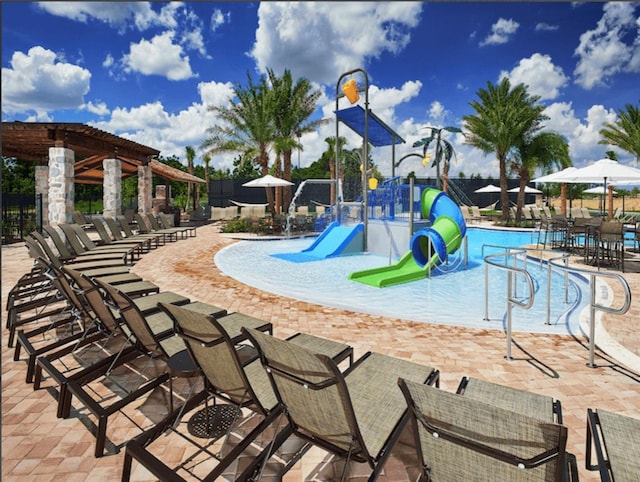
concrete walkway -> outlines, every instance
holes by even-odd
[[[301,331],[347,343],[354,347],[356,357],[371,350],[435,367],[441,371],[441,389],[454,391],[462,376],[470,376],[551,396],[562,402],[564,423],[569,429],[568,450],[577,456],[581,480],[599,480],[597,474],[584,470],[586,418],[587,408],[601,408],[640,418],[640,368],[633,366],[640,354],[640,301],[634,297],[631,311],[624,317],[606,316],[603,325],[612,346],[607,354],[597,350],[597,368],[588,368],[588,339],[565,336],[516,334],[512,361],[505,360],[506,338],[503,332],[418,323],[357,313],[300,302],[254,289],[224,275],[213,265],[213,256],[220,249],[234,241],[219,234],[216,225],[198,227],[197,237],[173,243],[145,255],[132,270],[145,279],[190,298],[248,314],[272,322],[276,336],[285,337]],[[89,429],[92,425],[87,412],[78,405],[68,420],[56,419],[52,382],[37,392],[24,382],[26,363],[12,361],[13,351],[6,347],[5,306],[7,293],[16,281],[32,265],[22,244],[2,247],[2,304],[3,308],[2,379],[2,481],[36,480],[93,481],[119,480],[122,467],[123,443],[141,431],[133,422],[148,428],[158,416],[147,408],[132,414],[119,414],[110,420],[107,434],[116,450],[101,459],[93,458],[94,438]],[[286,481],[327,480],[324,451],[308,453],[285,477]],[[404,463],[392,458],[384,478],[391,481],[408,480],[393,466]],[[629,273],[625,275],[635,295],[640,293],[640,274]],[[134,462],[133,480],[154,480],[149,474]],[[180,447],[172,446],[166,449],[179,459]],[[154,408],[160,412],[167,409],[158,403]],[[616,359],[616,349],[626,361]],[[465,302],[462,297],[451,304]]]

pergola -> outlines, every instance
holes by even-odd
[[[161,152],[152,148],[81,123],[35,123],[14,121],[16,122],[2,122],[2,155],[6,157],[14,157],[24,161],[31,161],[43,165],[47,165],[50,147],[65,147],[73,150],[76,156],[74,182],[82,184],[102,184],[104,178],[103,159],[117,159],[121,161],[123,179],[137,175],[139,165],[150,165],[154,175],[170,180],[200,183],[205,183],[202,179],[152,159]]]
[[[52,161],[51,156],[52,149],[61,148],[66,156],[71,156],[68,162],[73,164],[73,182],[83,184],[104,184],[107,177],[112,181],[113,173],[105,174],[105,163],[117,163],[120,178],[116,183],[119,197],[120,180],[139,175],[141,166],[147,176],[154,175],[164,178],[167,182],[171,180],[198,183],[205,183],[202,179],[153,159],[160,154],[158,150],[81,123],[37,122],[16,122],[2,122],[2,155],[36,163],[40,166],[51,166]],[[144,186],[145,191],[151,189],[150,176],[148,181]],[[150,197],[150,192],[143,195]],[[145,205],[145,210],[150,207]]]

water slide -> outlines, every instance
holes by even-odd
[[[316,261],[344,254],[362,252],[363,246],[363,238],[364,228],[363,224],[350,225],[348,226],[341,225],[337,222],[332,222],[309,247],[299,252],[293,253],[277,253],[272,256],[290,261],[299,263],[304,262]]]
[[[396,263],[392,265],[351,273],[349,279],[376,287],[385,287],[426,278],[428,272],[447,259],[448,254],[454,253],[460,246],[466,232],[466,225],[461,211],[456,203],[449,198],[447,194],[436,189],[425,189],[422,195],[421,205],[422,217],[431,221],[431,226],[416,232],[412,237],[410,243],[410,250]]]

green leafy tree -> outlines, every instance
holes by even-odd
[[[618,112],[618,117],[614,123],[605,123],[603,128],[599,132],[602,138],[598,143],[613,145],[635,156],[636,165],[640,160],[640,108],[627,103],[626,107]]]
[[[517,211],[516,218],[519,220],[522,214],[522,208],[524,204],[525,194],[525,187],[529,182],[534,172],[539,168],[546,170],[553,168],[563,169],[572,165],[569,153],[569,147],[565,138],[559,134],[554,132],[545,131],[537,134],[530,138],[525,139],[523,143],[518,146],[517,150],[514,154],[511,165],[511,170],[519,175],[519,188],[517,202]]]
[[[517,148],[534,135],[541,127],[540,123],[548,118],[543,113],[545,107],[537,103],[541,97],[529,95],[525,84],[519,84],[512,88],[510,81],[504,77],[497,86],[488,81],[486,89],[480,89],[477,93],[478,99],[469,103],[477,114],[462,117],[467,143],[477,148],[486,154],[495,153],[499,164],[502,212],[502,219],[507,220],[509,213],[509,202],[507,188],[507,159],[511,151]]]
[[[227,106],[214,106],[209,109],[217,113],[221,123],[208,129],[211,136],[203,141],[201,147],[205,152],[212,155],[224,152],[238,152],[254,157],[261,170],[262,176],[268,174],[269,164],[269,153],[270,147],[275,138],[275,131],[273,119],[275,97],[264,76],[257,83],[252,79],[251,74],[247,72],[247,86],[236,84],[233,89],[234,97]],[[267,199],[272,213],[274,206],[272,189],[266,189]]]
[[[294,149],[302,149],[299,139],[302,134],[313,131],[323,122],[322,120],[308,121],[316,108],[317,102],[321,95],[321,91],[313,88],[311,82],[305,78],[299,79],[294,83],[291,73],[288,69],[284,71],[282,77],[278,77],[273,70],[268,69],[267,73],[274,97],[274,105],[273,120],[275,131],[274,145],[276,154],[282,156],[283,166],[282,177],[290,182],[292,171],[292,154]],[[287,211],[291,200],[291,186],[283,188],[284,197],[283,202],[285,211]],[[278,170],[281,162],[276,162]]]

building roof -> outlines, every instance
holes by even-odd
[[[153,174],[171,180],[204,183],[202,179],[152,159],[160,154],[158,150],[81,123],[2,122],[2,156],[14,157],[24,161],[31,161],[46,165],[49,157],[49,147],[65,147],[74,151],[77,159],[75,166],[75,182],[83,184],[102,184],[104,175],[102,164],[102,160],[116,158],[121,161],[122,179],[138,175],[138,166],[150,164]]]

